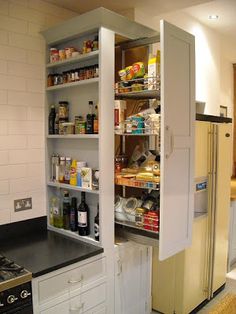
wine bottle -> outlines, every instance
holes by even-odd
[[[69,193],[68,191],[64,191],[63,206],[63,228],[67,230],[71,229],[70,228],[70,204]]]
[[[97,204],[97,214],[94,219],[94,230],[95,240],[98,241],[99,241],[99,204]]]
[[[70,216],[70,230],[73,231],[77,231],[78,229],[78,220],[77,213],[78,215],[77,208],[77,199],[76,197],[72,197],[71,201]]]
[[[89,234],[89,208],[85,200],[85,192],[81,192],[81,202],[78,208],[78,231],[79,235],[84,236],[90,235]]]
[[[50,110],[48,124],[48,130],[49,134],[55,134],[55,120],[56,114],[55,107],[56,106],[52,105]]]
[[[93,101],[89,101],[89,113],[87,114],[86,121],[86,133],[89,134],[93,134],[94,132],[94,122],[93,105]]]

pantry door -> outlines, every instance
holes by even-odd
[[[183,250],[187,247],[191,245],[192,233],[192,226],[194,207],[194,134],[195,108],[195,43],[194,36],[170,24],[165,21],[161,21],[161,114],[162,118],[161,123],[161,179],[160,216],[159,259],[163,260]]]

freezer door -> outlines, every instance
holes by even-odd
[[[217,134],[216,139],[216,166],[215,199],[214,225],[213,236],[214,234],[213,257],[213,268],[212,289],[212,293],[222,286],[226,280],[227,264],[228,242],[229,215],[230,203],[230,183],[232,167],[232,124],[218,124],[216,129]]]
[[[194,202],[193,198],[194,182],[194,132],[195,110],[195,59],[194,36],[164,21],[161,21],[161,109],[162,113],[161,130],[161,173],[160,236],[159,259],[163,260],[183,250],[191,244],[192,232],[192,226]]]

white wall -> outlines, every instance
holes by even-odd
[[[226,40],[219,34],[199,22],[189,15],[181,11],[178,11],[151,19],[143,15],[140,11],[136,10],[135,13],[135,21],[145,24],[151,27],[159,30],[159,22],[162,18],[179,27],[195,35],[196,49],[196,100],[202,101],[206,102],[205,112],[206,114],[219,115],[221,105],[228,107],[228,116],[232,117],[233,99],[233,79],[232,54],[229,53],[229,42],[225,45]]]
[[[45,63],[45,43],[39,31],[63,20],[72,17],[75,13],[39,0],[0,0],[0,224],[46,215],[45,198],[44,172],[44,95],[45,77],[44,73]],[[16,213],[14,213],[14,199],[26,198],[32,197],[33,209]]]

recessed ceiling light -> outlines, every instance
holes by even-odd
[[[216,20],[220,17],[217,15],[212,14],[214,15],[210,15],[209,14],[208,19],[212,20]]]

